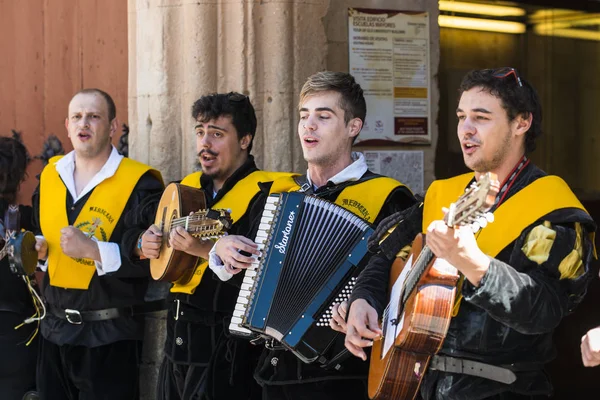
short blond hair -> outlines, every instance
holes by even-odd
[[[366,116],[366,104],[362,88],[351,74],[342,72],[324,71],[313,74],[308,78],[301,90],[300,94],[299,109],[306,99],[317,93],[330,91],[340,93],[340,101],[339,106],[344,112],[344,118],[346,125],[351,119],[358,118],[364,123]]]

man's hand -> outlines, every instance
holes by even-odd
[[[362,348],[372,346],[373,340],[381,339],[383,333],[379,327],[377,311],[365,300],[361,298],[352,303],[346,325],[346,331],[345,346],[351,353],[365,361],[368,358]]]
[[[60,247],[65,255],[75,258],[84,258],[97,261],[101,261],[100,254],[97,243],[87,236],[80,230],[72,226],[69,226],[61,229]]]
[[[169,239],[169,243],[173,249],[181,251],[191,255],[208,259],[208,253],[213,245],[213,241],[195,238],[182,227],[178,226],[170,232]]]
[[[220,238],[215,245],[215,252],[222,261],[227,272],[231,274],[236,274],[250,267],[255,260],[253,257],[244,255],[240,253],[242,251],[257,256],[261,255],[257,245],[251,240],[243,236],[237,235],[229,235]]]
[[[43,260],[47,259],[48,248],[48,244],[45,238],[41,237],[36,237],[36,241],[35,248],[38,254],[38,260]]]
[[[142,234],[141,249],[136,248],[135,252],[138,257],[142,256],[149,259],[157,259],[159,256],[159,252],[161,247],[162,241],[162,231],[156,225],[152,225]]]
[[[431,223],[427,229],[426,242],[427,245],[437,257],[445,260],[464,274],[467,279],[475,286],[478,287],[481,280],[489,268],[490,260],[478,247],[474,234],[468,226],[456,228],[448,227],[444,221],[438,220]]]
[[[592,367],[600,365],[600,326],[590,330],[582,337],[581,346],[581,350],[582,360],[585,367]]]
[[[341,303],[337,303],[333,305],[332,312],[332,317],[330,321],[329,320],[330,327],[334,330],[342,333],[346,333],[346,320],[348,304],[345,300]]]

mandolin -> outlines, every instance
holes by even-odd
[[[206,208],[206,199],[203,191],[198,189],[176,183],[171,183],[165,189],[161,197],[155,219],[155,223],[163,234],[158,259],[150,259],[150,268],[153,279],[160,281],[187,283],[192,276],[199,257],[173,249],[169,244],[169,235],[171,230],[179,226],[183,228],[195,238],[210,239],[221,237],[231,226],[232,221],[228,210],[214,210]]]
[[[386,400],[413,400],[417,396],[419,387],[431,357],[439,351],[447,333],[454,304],[459,276],[458,270],[443,259],[436,258],[424,242],[424,236],[420,233],[413,242],[406,263],[400,257],[393,263],[390,274],[389,302],[382,316],[383,339],[374,341],[371,353],[368,383],[369,399]],[[493,219],[493,215],[486,212],[493,206],[499,187],[496,175],[488,172],[466,189],[465,193],[455,202],[451,204],[444,220],[449,227],[469,225],[475,233]]]

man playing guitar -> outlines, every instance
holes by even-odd
[[[589,269],[594,250],[590,234],[595,231],[595,224],[565,183],[558,177],[549,176],[531,163],[526,155],[535,149],[535,140],[541,133],[541,107],[535,89],[512,68],[472,71],[464,77],[460,90],[457,131],[465,164],[473,173],[434,182],[427,191],[423,207],[391,218],[401,222],[379,247],[380,253],[373,258],[360,277],[351,296],[347,324],[343,305],[331,323],[334,329],[347,331],[346,346],[355,356],[367,359],[363,349],[382,336],[378,321],[386,302],[389,268],[394,258],[407,243],[395,239],[395,233],[420,225],[428,246],[437,257],[444,259],[458,270],[463,278],[459,280],[452,318],[443,345],[421,378],[420,395],[423,399],[532,399],[537,395],[550,395],[553,387],[541,367],[553,358],[552,333],[563,317],[571,312],[582,299],[592,274]],[[486,172],[496,173],[501,188],[492,207],[495,217],[492,231],[487,228],[476,235],[469,229],[449,227],[443,220],[442,206],[450,204],[465,187]],[[415,228],[411,235],[402,232],[404,237],[419,234]]]

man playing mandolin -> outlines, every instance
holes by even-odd
[[[256,361],[256,348],[247,342],[230,338],[225,329],[233,311],[238,288],[228,283],[221,282],[207,266],[208,253],[213,245],[212,241],[195,238],[181,225],[167,232],[165,240],[174,249],[200,258],[192,273],[182,277],[173,283],[168,298],[167,335],[164,351],[165,355],[159,372],[158,399],[168,400],[183,399],[234,399],[261,398],[260,387],[253,381],[251,368]],[[214,209],[230,209],[233,222],[229,234],[248,228],[248,211],[259,194],[259,182],[272,181],[275,177],[290,174],[260,171],[250,153],[257,128],[257,121],[254,108],[247,96],[235,92],[204,95],[192,105],[192,116],[195,122],[196,148],[201,171],[186,176],[180,183],[201,190],[205,198],[206,207]],[[163,233],[157,225],[147,226],[154,221],[159,199],[155,195],[130,215],[130,225],[123,246],[130,249],[135,255],[157,260],[163,241]]]
[[[535,149],[535,140],[541,133],[541,107],[535,89],[512,68],[472,71],[464,77],[459,90],[460,98],[457,110],[458,124],[457,132],[466,166],[475,172],[435,182],[428,188],[423,207],[391,218],[381,224],[372,243],[380,250],[360,276],[351,297],[347,323],[343,307],[330,324],[337,330],[347,330],[346,346],[356,356],[365,359],[363,347],[370,346],[384,334],[378,321],[388,301],[385,294],[389,284],[390,265],[408,242],[400,237],[413,237],[421,231],[426,233],[426,244],[436,257],[445,260],[460,272],[452,314],[441,348],[429,363],[404,366],[408,373],[401,376],[399,369],[387,372],[390,379],[416,380],[422,399],[532,399],[539,395],[549,396],[552,392],[552,387],[542,367],[554,357],[552,333],[563,317],[573,311],[584,296],[588,283],[594,274],[590,269],[590,262],[595,253],[590,237],[596,225],[564,181],[557,177],[549,176],[530,162],[526,155]],[[486,171],[495,174],[501,186],[493,206],[495,221],[474,235],[472,228],[448,226],[443,219],[445,210],[474,180],[478,181]],[[397,315],[396,324],[410,323],[400,319],[411,310],[405,309]],[[397,222],[396,229],[379,243]],[[412,399],[413,395],[398,398]]]

